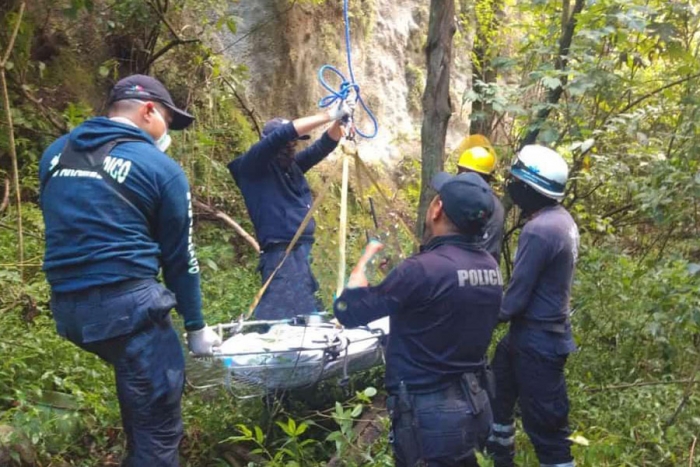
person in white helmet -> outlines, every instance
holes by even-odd
[[[560,203],[564,196],[568,173],[567,164],[557,152],[539,145],[528,145],[521,150],[511,168],[506,187],[509,194],[527,220],[520,234],[512,277],[503,299],[499,321],[510,322],[509,333],[498,343],[492,363],[496,381],[496,394],[493,402],[494,422],[487,447],[497,467],[510,467],[514,465],[514,406],[517,401],[521,410],[523,426],[533,444],[542,467],[574,467],[570,448],[568,420],[569,406],[564,371],[567,356],[576,349],[569,320],[570,296],[578,250],[579,238],[578,229],[572,217]]]

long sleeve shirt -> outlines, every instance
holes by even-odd
[[[176,310],[183,317],[187,330],[203,328],[199,267],[194,248],[190,189],[185,173],[179,165],[155,146],[151,136],[134,126],[100,117],[85,122],[69,134],[58,139],[45,151],[40,162],[40,180],[46,181],[41,194],[41,205],[44,217],[46,244],[44,268],[52,290],[58,292],[72,292],[133,279],[156,278],[162,266],[166,286],[175,293],[177,301]],[[50,176],[51,169],[58,164],[67,142],[74,151],[90,152],[118,138],[133,139],[115,146],[104,160],[103,170],[138,202],[138,209],[93,171],[60,169]]]
[[[360,326],[388,315],[390,319],[390,331],[386,354],[386,383],[388,391],[395,391],[402,380],[412,391],[435,390],[453,381],[465,372],[476,371],[483,367],[485,354],[494,330],[502,297],[502,280],[498,266],[492,256],[484,250],[464,241],[462,236],[435,237],[419,253],[400,264],[377,286],[345,289],[334,303],[335,316],[346,327]]]
[[[282,167],[277,158],[286,144],[297,139],[298,134],[290,121],[265,137],[249,149],[246,153],[230,162],[228,166],[230,173],[241,190],[259,242],[262,248],[273,243],[286,243],[290,242],[312,205],[312,194],[304,174],[330,154],[339,144],[326,133],[306,149],[296,154],[289,167]],[[311,219],[300,238],[300,242],[314,242],[315,222]]]

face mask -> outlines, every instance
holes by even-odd
[[[556,204],[556,202],[540,194],[521,181],[516,179],[510,179],[506,186],[507,191],[513,201],[523,212],[527,217],[545,207]]]
[[[160,151],[164,152],[168,149],[172,142],[172,140],[167,130],[167,125],[164,118],[158,110],[154,107],[155,112],[163,122],[166,129],[161,137],[156,140],[155,144]]]
[[[161,137],[158,138],[154,143],[158,149],[164,152],[168,149],[172,142],[172,140],[168,133],[167,128],[168,126],[162,114],[158,110],[157,108],[153,107],[153,109],[163,123],[166,129]],[[134,101],[142,104],[146,104],[146,102],[140,100],[134,99]]]

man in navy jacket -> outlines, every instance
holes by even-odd
[[[568,167],[564,159],[554,150],[538,145],[525,145],[511,168],[506,187],[513,202],[519,207],[526,222],[519,237],[512,276],[501,306],[499,321],[510,322],[509,331],[497,345],[492,364],[496,382],[496,393],[493,402],[494,424],[487,448],[492,453],[495,467],[513,467],[515,455],[515,430],[514,407],[518,403],[524,429],[532,442],[541,467],[574,467],[569,430],[569,404],[565,376],[565,365],[569,354],[576,350],[570,322],[570,300],[579,246],[579,233],[574,219],[560,203],[566,194]]]
[[[174,306],[183,318],[190,350],[197,354],[209,355],[221,340],[204,322],[201,307],[199,267],[194,249],[191,198],[187,178],[181,167],[164,153],[170,142],[168,130],[182,130],[192,123],[193,117],[175,106],[166,88],[152,77],[134,75],[119,81],[110,94],[108,116],[88,120],[50,145],[40,160],[41,206],[44,215],[46,243],[44,269],[52,291],[51,306],[58,333],[78,346],[97,355],[114,367],[118,395],[128,452],[123,465],[129,467],[173,467],[179,464],[178,447],[183,432],[180,405],[184,382],[184,357],[178,336],[170,321],[169,312]],[[162,267],[165,287],[156,279]]]
[[[230,172],[242,193],[261,248],[259,267],[264,285],[283,259],[287,248],[312,205],[312,195],[304,174],[330,154],[336,147],[342,135],[341,119],[349,115],[351,110],[347,103],[343,102],[329,111],[291,121],[278,118],[268,121],[263,128],[262,139],[241,156],[232,161],[228,166]],[[318,285],[310,266],[310,251],[314,241],[315,221],[311,219],[290,254],[272,280],[255,310],[255,316],[259,319],[282,319],[320,311],[322,305],[316,296]],[[309,139],[308,132],[330,122],[334,123],[320,138],[307,148],[297,153],[296,146],[298,139]]]
[[[420,253],[399,264],[380,285],[370,287],[364,274],[353,277],[334,305],[335,317],[345,326],[356,327],[388,315],[390,319],[390,333],[386,351],[386,387],[390,396],[387,401],[392,421],[392,441],[397,467],[478,467],[475,451],[485,443],[492,422],[490,405],[485,388],[485,354],[495,328],[502,297],[502,279],[496,261],[483,247],[484,228],[494,209],[493,195],[487,183],[476,173],[465,173],[453,176],[443,173],[433,179],[433,187],[439,192],[428,207],[424,240]]]

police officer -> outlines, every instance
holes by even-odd
[[[493,184],[493,172],[496,166],[496,155],[493,149],[480,146],[476,146],[465,150],[460,156],[458,162],[458,173],[470,172],[477,173],[489,184]],[[501,249],[504,232],[505,214],[504,208],[496,194],[492,192],[494,200],[494,210],[486,225],[485,232],[484,248],[493,256],[496,262],[500,264]]]
[[[506,189],[527,220],[519,239],[512,278],[504,297],[498,320],[511,323],[509,332],[498,345],[492,364],[496,380],[493,433],[489,439],[488,449],[494,456],[496,467],[512,467],[514,454],[514,403],[519,402],[524,428],[533,444],[542,467],[574,467],[570,449],[568,418],[569,406],[563,369],[569,353],[575,350],[569,319],[570,294],[578,248],[578,229],[570,214],[559,203],[564,196],[568,173],[568,166],[559,154],[542,146],[527,145],[519,153],[512,168]]]
[[[85,350],[95,354],[114,367],[118,397],[127,444],[127,454],[123,465],[129,467],[172,467],[178,465],[178,446],[183,433],[180,404],[184,381],[184,355],[168,313],[175,307],[184,320],[189,349],[196,354],[209,354],[221,342],[215,332],[205,325],[201,309],[199,268],[192,239],[192,211],[188,181],[181,167],[164,153],[170,143],[169,130],[182,130],[193,122],[192,116],[176,107],[164,86],[152,77],[134,75],[117,82],[109,97],[108,118],[100,117],[88,120],[50,145],[40,161],[41,205],[44,217],[46,243],[44,269],[52,291],[51,308],[59,334]],[[162,266],[165,287],[156,280]]]
[[[312,195],[304,174],[334,151],[343,134],[341,119],[351,114],[351,105],[341,101],[338,106],[318,114],[290,121],[275,117],[264,125],[262,139],[241,156],[233,160],[228,166],[230,173],[241,190],[261,248],[259,267],[263,285],[282,261],[286,250],[311,207]],[[273,278],[255,310],[255,317],[259,319],[282,319],[320,311],[322,305],[315,296],[319,286],[310,268],[310,252],[314,239],[315,223],[312,218],[299,238],[293,249]],[[333,121],[330,128],[315,142],[307,148],[296,153],[297,141],[309,139],[308,132]]]
[[[478,466],[475,451],[486,441],[492,417],[488,397],[483,384],[484,356],[496,324],[502,296],[502,281],[496,261],[481,247],[484,225],[494,209],[490,187],[476,174],[466,173],[453,176],[443,173],[435,177],[432,184],[439,194],[432,200],[426,216],[424,240],[420,253],[408,259],[395,268],[379,286],[369,287],[363,273],[354,277],[334,304],[335,315],[342,324],[349,327],[359,326],[387,315],[390,319],[390,333],[386,353],[386,386],[389,393],[388,407],[391,412],[394,454],[397,467],[427,466],[431,467]]]

